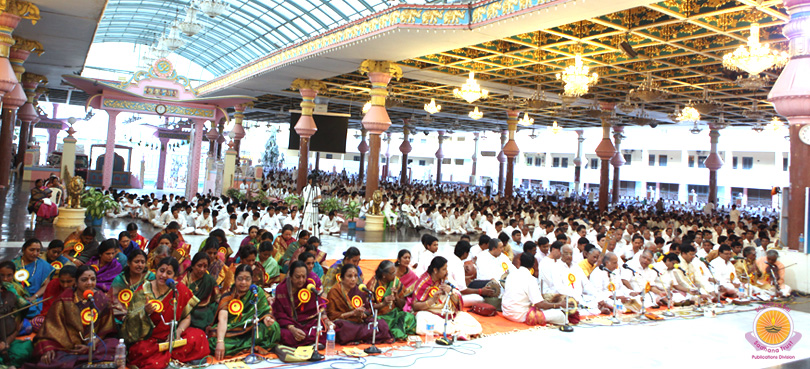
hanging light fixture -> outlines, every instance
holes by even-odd
[[[229,9],[229,5],[223,0],[200,0],[197,5],[201,11],[209,17],[214,18],[223,14]]]
[[[695,121],[693,126],[689,131],[693,134],[699,134],[702,130],[703,129],[699,128],[697,122],[696,123]]]
[[[653,81],[652,77],[652,73],[648,72],[644,81],[640,84],[638,88],[632,89],[629,93],[630,97],[643,101],[648,103],[661,100],[667,97],[669,93],[666,91],[660,88],[658,83]]]
[[[582,61],[582,56],[581,52],[577,52],[575,56],[575,61],[573,65],[569,65],[562,73],[556,73],[556,79],[565,81],[564,92],[564,96],[575,97],[579,97],[587,93],[589,89],[589,86],[594,85],[598,80],[598,74],[596,73],[589,74],[590,67],[584,65]]]
[[[775,132],[779,131],[780,129],[784,127],[784,123],[776,116],[774,116],[771,121],[770,121],[766,127],[767,128],[772,131]]]
[[[557,134],[561,132],[562,131],[562,127],[558,125],[557,121],[553,121],[552,127],[551,125],[549,128],[549,129],[552,133],[553,134]]]
[[[186,8],[186,16],[184,20],[178,24],[179,29],[184,34],[190,37],[195,35],[201,31],[204,26],[196,20],[196,14],[198,10],[194,6],[190,6]]]
[[[432,98],[429,104],[425,104],[424,106],[424,110],[430,114],[434,114],[440,112],[441,110],[441,105],[437,105],[435,102],[435,99]]]
[[[518,124],[522,125],[523,126],[530,126],[534,124],[534,119],[529,117],[527,112],[524,112],[524,114],[523,118],[519,119]]]
[[[479,110],[477,106],[476,106],[472,112],[471,110],[468,114],[468,116],[474,120],[477,120],[482,118],[483,117],[483,113]]]
[[[746,45],[742,45],[732,52],[723,56],[723,66],[734,71],[743,71],[756,76],[767,69],[783,67],[788,62],[789,58],[788,53],[771,50],[769,46],[765,44],[761,44],[759,40],[759,30],[760,28],[758,23],[752,23],[749,37]]]
[[[679,122],[694,122],[695,126],[700,119],[700,113],[694,107],[690,106],[686,106],[677,114],[676,119]]]
[[[453,93],[455,97],[462,99],[468,102],[468,103],[472,103],[480,99],[484,99],[488,97],[488,90],[482,89],[474,77],[474,71],[469,71],[469,77],[459,90],[459,88],[454,89]]]
[[[534,139],[535,139],[539,136],[535,134],[535,129],[532,129],[531,131],[531,135],[530,133],[529,138]]]
[[[753,128],[752,126],[752,130],[758,133],[760,133],[764,131],[764,128],[760,122],[757,122]]]
[[[154,57],[159,59],[162,58],[166,58],[169,54],[170,52],[160,40],[154,45],[149,47],[149,53]]]
[[[529,108],[536,109],[542,109],[550,107],[554,105],[554,103],[546,100],[545,92],[541,88],[539,84],[536,91],[527,99],[526,98],[526,103]]]
[[[372,105],[371,101],[369,100],[363,105],[362,109],[362,113],[365,114],[371,109]]]
[[[165,36],[160,39],[160,41],[167,50],[172,51],[176,50],[184,45],[184,41],[179,35],[180,31],[177,24],[173,24],[170,28],[169,33]]]

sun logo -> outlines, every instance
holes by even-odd
[[[746,333],[746,340],[759,351],[764,350],[773,350],[778,348],[784,351],[789,351],[802,337],[801,333],[795,331],[795,327],[791,315],[784,309],[779,307],[771,306],[763,309],[759,311],[754,320],[753,331]]]

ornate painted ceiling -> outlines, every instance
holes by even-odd
[[[758,87],[743,87],[736,82],[741,73],[732,72],[722,67],[722,56],[746,42],[751,22],[761,24],[760,40],[780,50],[787,50],[787,40],[781,35],[781,28],[788,18],[780,0],[668,0],[653,4],[634,8],[568,24],[438,53],[398,61],[404,70],[418,70],[421,76],[463,76],[475,70],[477,79],[486,86],[498,85],[503,92],[511,86],[523,92],[518,97],[527,98],[525,91],[541,89],[550,106],[530,108],[524,105],[518,108],[535,118],[535,126],[551,125],[554,120],[566,128],[600,126],[600,113],[596,111],[597,102],[622,103],[630,90],[638,87],[648,76],[671,95],[664,99],[652,102],[633,101],[638,109],[619,109],[613,123],[628,124],[650,123],[636,119],[642,109],[659,124],[673,124],[667,117],[678,107],[707,99],[722,104],[720,108],[702,117],[702,123],[716,121],[721,111],[729,124],[747,126],[767,122],[775,112],[765,98],[780,70],[768,71],[762,74],[767,80]],[[491,93],[489,98],[472,104],[454,97],[452,91],[459,86],[433,82],[428,78],[391,80],[389,113],[394,124],[393,131],[401,130],[402,119],[412,118],[410,123],[418,128],[465,130],[469,131],[505,129],[506,109],[513,104],[505,93]],[[352,113],[351,126],[359,129],[360,109],[367,100],[371,82],[357,71],[326,79],[329,90],[319,96],[329,100],[329,111]],[[599,82],[581,99],[560,104],[559,94],[563,91],[563,84],[555,76],[572,62],[576,48],[582,49],[584,63],[599,74]],[[266,95],[260,97],[248,119],[263,121],[284,121],[284,114],[279,112],[298,108],[299,99],[286,96]],[[442,112],[427,119],[422,106],[433,98],[442,106]],[[639,55],[632,58],[624,54],[618,47],[626,40]],[[476,122],[466,115],[475,105],[484,113],[484,118]]]

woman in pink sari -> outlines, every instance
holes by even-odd
[[[409,266],[411,261],[411,253],[406,248],[399,251],[395,264],[396,270],[396,276],[402,284],[402,294],[406,297],[410,296],[413,293],[415,285],[418,279],[418,277]],[[405,309],[406,312],[410,311],[410,307],[406,305]]]

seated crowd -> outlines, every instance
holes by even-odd
[[[164,208],[155,222],[162,230],[146,239],[133,221],[118,237],[100,241],[93,227],[75,232],[64,240],[51,240],[46,247],[38,239],[27,239],[18,258],[0,263],[1,334],[0,357],[4,365],[34,368],[73,368],[87,361],[92,339],[95,360],[111,360],[119,337],[128,345],[128,364],[143,369],[165,367],[172,360],[193,364],[210,355],[219,359],[249,350],[254,335],[260,353],[280,345],[291,347],[311,345],[332,326],[339,344],[371,342],[375,309],[378,313],[376,341],[388,343],[406,339],[408,335],[445,332],[463,340],[482,334],[482,326],[464,307],[500,310],[508,320],[533,325],[576,323],[583,314],[610,314],[620,300],[626,311],[637,312],[643,307],[698,304],[744,298],[768,299],[790,295],[790,288],[784,284],[784,269],[771,242],[776,224],[769,219],[739,213],[715,214],[620,207],[609,213],[601,213],[591,205],[565,198],[559,202],[526,194],[494,201],[477,192],[453,188],[383,184],[383,209],[397,209],[414,227],[434,229],[421,235],[421,244],[413,250],[400,250],[395,259],[380,261],[370,276],[360,270],[361,249],[349,247],[337,261],[328,266],[320,239],[301,227],[297,209],[276,196],[269,206],[260,201],[198,195],[189,201],[179,196],[158,200],[146,195],[136,207],[134,195],[119,196],[128,204],[110,216],[143,216],[144,206]],[[337,177],[325,185],[327,192],[347,202],[359,195]],[[460,233],[455,246],[440,251],[436,233]],[[182,342],[170,352],[160,345],[169,340],[172,319],[177,321],[175,337]],[[182,235],[192,233],[207,235],[199,245],[190,245]],[[246,233],[238,248],[229,244],[228,235]],[[15,340],[19,334],[36,333],[34,340]],[[218,213],[223,208],[229,222],[221,223]],[[254,333],[253,316],[260,318]],[[193,226],[184,220],[197,217]]]

